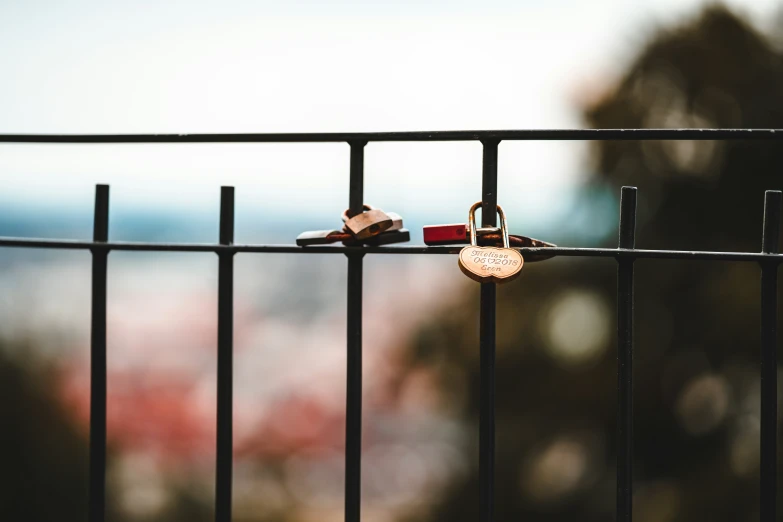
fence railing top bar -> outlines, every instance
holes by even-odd
[[[373,247],[367,246],[312,246],[302,247],[294,245],[274,244],[230,244],[185,243],[115,242],[99,242],[75,240],[60,240],[7,237],[0,237],[0,247],[84,250],[162,252],[267,253],[311,254],[339,254],[360,252],[370,254],[433,254],[437,255],[458,254],[464,245],[450,246],[426,246],[422,245]],[[771,253],[660,250],[603,248],[592,248],[552,247],[544,248],[524,247],[515,249],[527,256],[570,257],[608,257],[612,258],[709,260],[770,262],[783,263],[783,254]]]
[[[215,134],[0,134],[0,143],[122,144],[165,143],[293,143],[316,142],[384,142],[451,141],[512,140],[570,141],[579,140],[589,141],[636,140],[719,140],[723,141],[738,140],[783,140],[783,129],[526,129],[522,130],[477,130],[349,133],[237,133]]]

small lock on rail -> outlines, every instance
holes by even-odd
[[[348,209],[343,212],[341,217],[343,224],[341,229],[307,231],[300,234],[295,241],[298,246],[322,245],[340,242],[347,246],[357,246],[362,245],[379,246],[410,241],[410,233],[403,225],[403,219],[398,213],[386,212],[365,204],[362,212],[354,217]]]
[[[522,256],[517,250],[510,248],[509,243],[508,227],[505,214],[499,204],[496,210],[500,218],[501,224],[502,248],[482,246],[478,246],[475,212],[483,203],[479,201],[472,205],[469,211],[468,223],[470,238],[470,246],[465,247],[459,252],[458,263],[461,271],[470,278],[476,281],[484,283],[503,283],[511,281],[520,275],[524,261]]]
[[[365,204],[362,212],[352,217],[348,208],[345,210],[342,216],[344,224],[344,229],[349,232],[358,240],[364,240],[384,232],[393,226],[393,219],[385,212]]]

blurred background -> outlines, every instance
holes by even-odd
[[[735,0],[719,6],[696,0],[553,2],[218,2],[190,1],[158,3],[8,2],[0,3],[0,133],[299,132],[534,128],[782,127],[783,119],[783,9],[773,0]],[[634,517],[638,522],[743,521],[757,519],[759,448],[759,270],[754,264],[639,260],[636,264],[635,431]],[[110,237],[115,240],[215,242],[220,185],[237,187],[237,242],[291,243],[302,230],[335,228],[348,201],[348,145],[2,145],[0,149],[0,236],[90,238],[95,183],[112,184]],[[498,330],[497,518],[551,521],[610,519],[615,503],[615,262],[609,259],[559,259],[526,265],[520,280],[499,289]],[[371,522],[470,521],[478,515],[478,286],[460,274],[453,256],[371,256],[365,260],[363,479],[362,519]],[[250,522],[342,521],[345,369],[345,261],[342,256],[238,255],[235,262],[234,520]],[[108,353],[109,521],[211,521],[214,497],[217,259],[213,254],[112,253],[109,258]],[[782,188],[783,152],[774,142],[504,142],[499,149],[499,201],[508,215],[511,231],[571,246],[615,246],[621,185],[639,186],[638,248],[759,251],[764,190]],[[0,257],[0,519],[12,521],[84,521],[87,513],[90,254],[2,249]],[[421,225],[464,221],[468,206],[480,198],[481,149],[478,143],[372,143],[366,149],[365,202],[402,214],[416,244],[421,244]]]

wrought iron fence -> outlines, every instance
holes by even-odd
[[[218,254],[217,447],[215,521],[231,521],[232,470],[233,310],[233,256],[242,253],[345,254],[347,260],[347,365],[345,461],[345,522],[360,521],[362,390],[362,304],[363,258],[365,254],[457,254],[462,247],[397,246],[393,247],[348,246],[234,245],[234,187],[221,187],[219,242],[215,244],[109,242],[109,186],[96,186],[93,241],[0,237],[0,247],[91,250],[92,256],[89,522],[105,521],[106,422],[106,305],[107,257],[111,250],[144,251],[211,252]],[[762,247],[759,253],[657,250],[635,249],[636,187],[622,187],[618,248],[546,248],[546,255],[580,257],[612,257],[618,262],[617,305],[617,360],[618,364],[616,517],[619,522],[632,521],[633,408],[632,380],[633,372],[634,261],[639,258],[756,262],[761,270],[761,349],[760,520],[770,522],[776,520],[777,406],[777,272],[783,256],[778,253],[782,202],[781,191],[765,192]],[[354,214],[363,211],[364,147],[369,142],[398,141],[480,141],[483,146],[482,189],[482,227],[496,226],[498,146],[502,140],[783,140],[783,129],[604,129],[600,130],[531,130],[353,133],[139,135],[0,135],[0,143],[108,144],[115,143],[263,143],[344,142],[350,146],[349,208]],[[480,356],[479,497],[481,522],[494,522],[496,284],[482,282],[480,296]],[[540,248],[518,248],[523,255],[541,252]]]

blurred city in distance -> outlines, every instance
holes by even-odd
[[[140,13],[124,13],[139,25],[113,36],[113,13],[100,9],[80,22],[54,5],[45,14],[3,6],[11,48],[0,59],[19,74],[7,85],[1,132],[240,132],[552,127],[637,128],[675,127],[780,128],[783,114],[783,61],[779,12],[761,2],[703,8],[695,1],[632,8],[606,1],[567,9],[497,3],[475,19],[464,5],[442,24],[427,25],[445,7],[423,6],[406,18],[381,8],[351,14],[347,5],[327,16],[355,41],[331,35],[316,5],[310,18],[276,10],[273,18],[290,24],[267,35],[255,27],[266,22],[248,3],[232,9],[183,4],[154,23]],[[758,272],[755,266],[729,263],[637,262],[635,519],[643,521],[753,520],[758,509]],[[93,184],[112,183],[111,238],[119,240],[215,242],[219,185],[237,186],[237,242],[291,243],[301,230],[336,227],[347,203],[348,157],[345,145],[0,146],[0,235],[90,238]],[[461,274],[451,256],[369,256],[364,263],[363,520],[373,522],[444,520],[459,522],[477,519],[478,288]],[[557,259],[526,267],[520,280],[498,291],[498,519],[605,521],[615,511],[615,265],[611,260]],[[342,256],[237,255],[235,281],[234,520],[252,522],[342,521],[345,387],[345,262]],[[217,260],[213,254],[111,253],[109,260],[108,351],[109,519],[124,522],[211,520],[214,499]],[[781,188],[782,153],[770,142],[699,142],[503,143],[500,148],[499,202],[506,208],[512,231],[572,246],[615,245],[619,186],[639,186],[638,247],[746,251],[759,250],[763,191]],[[85,520],[89,399],[89,253],[0,250],[0,419],[0,512],[2,520]],[[480,197],[481,150],[473,142],[368,145],[365,201],[402,214],[418,245],[421,225],[464,221],[468,206]],[[58,66],[49,71],[20,66],[21,56]],[[184,21],[170,32],[163,22],[182,12]],[[50,42],[29,38],[51,29]]]

